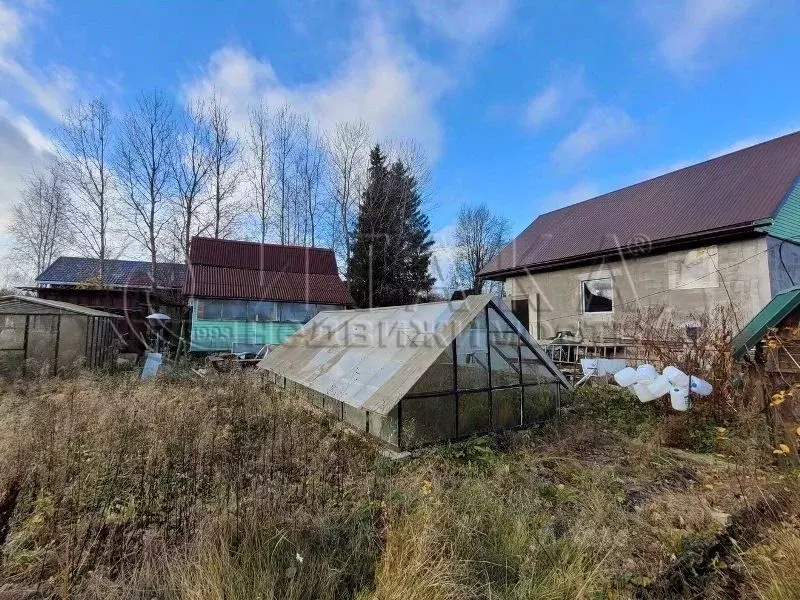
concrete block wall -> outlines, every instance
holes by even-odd
[[[729,293],[742,326],[772,298],[766,236],[704,247],[692,255],[690,250],[682,250],[553,271],[520,276],[508,279],[505,288],[510,300],[528,298],[530,331],[538,339],[546,339],[561,331],[571,331],[588,340],[614,336],[615,331],[634,310],[650,306],[664,307],[669,317],[676,320],[688,320],[692,315],[708,311],[719,305],[729,305]],[[609,313],[582,313],[582,281],[608,277],[613,281],[613,311]],[[696,260],[698,255],[706,258]]]

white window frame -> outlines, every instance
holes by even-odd
[[[587,315],[608,315],[614,313],[615,299],[613,278],[610,276],[595,277],[587,278],[580,280],[579,289],[581,309],[581,313]],[[611,283],[611,310],[605,311],[587,311],[585,303],[586,299],[584,293],[584,287],[586,283],[601,280],[609,280]]]

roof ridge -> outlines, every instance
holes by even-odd
[[[330,248],[314,246],[307,246],[296,244],[283,244],[271,242],[261,242],[249,240],[234,240],[230,239],[214,238],[203,236],[194,236],[191,240],[205,240],[212,241],[216,243],[236,243],[261,246],[267,246],[274,247],[321,251],[333,253],[333,250]]]

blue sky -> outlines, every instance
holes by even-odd
[[[377,138],[415,138],[424,149],[432,166],[429,209],[433,229],[444,237],[462,203],[486,202],[510,220],[516,234],[538,214],[727,151],[800,128],[800,38],[796,34],[800,5],[789,0],[710,0],[575,2],[523,2],[519,0],[320,1],[228,2],[18,1],[0,0],[0,231],[8,223],[8,208],[18,193],[21,174],[46,156],[60,113],[74,101],[102,94],[120,114],[136,93],[158,87],[182,100],[214,89],[232,103],[234,116],[260,97],[277,104],[285,100],[313,114],[324,126],[342,119],[366,118]]]

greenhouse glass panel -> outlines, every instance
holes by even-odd
[[[556,414],[557,410],[557,384],[544,384],[523,387],[523,424],[529,424],[536,423],[550,418]]]
[[[490,405],[488,392],[482,392],[466,393],[460,392],[458,400],[458,435],[468,435],[485,431],[490,429]]]
[[[401,402],[401,442],[404,447],[410,447],[456,437],[455,422],[455,415],[456,405],[455,396],[451,394],[441,396],[422,398],[404,398]]]
[[[522,343],[520,348],[521,354],[521,375],[523,384],[536,384],[546,382],[553,381],[554,377],[546,365],[536,355],[527,344]]]
[[[409,392],[409,395],[425,393],[444,392],[451,392],[454,390],[453,369],[453,359],[452,346],[450,344],[420,378],[416,382]]]
[[[459,390],[472,389],[482,389],[488,387],[489,383],[487,336],[485,311],[481,311],[477,318],[473,320],[469,327],[460,333],[456,338],[457,380]]]
[[[510,388],[491,391],[492,417],[492,425],[493,429],[504,429],[518,427],[521,423],[521,399],[522,389],[519,387]]]
[[[493,309],[489,309],[488,313],[489,327],[489,339],[491,374],[491,387],[511,385],[518,385],[520,381],[519,356],[519,334]]]

